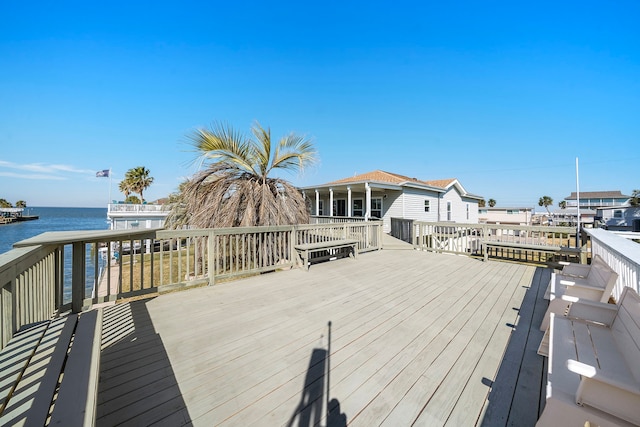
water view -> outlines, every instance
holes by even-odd
[[[25,209],[25,215],[37,215],[40,219],[29,221],[17,222],[0,226],[0,256],[12,249],[14,243],[33,237],[45,232],[56,231],[87,230],[103,230],[108,229],[107,208],[75,208],[53,207],[34,207]],[[65,249],[65,274],[64,297],[67,302],[71,299],[71,248],[69,244]],[[93,280],[95,268],[90,246],[87,250],[86,289],[89,294],[93,287]]]

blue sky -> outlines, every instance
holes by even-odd
[[[469,192],[497,200],[499,206],[535,206],[540,196],[548,195],[558,202],[575,190],[575,157],[580,159],[580,191],[620,190],[627,195],[640,186],[638,166],[640,159],[640,3],[636,1],[486,2],[267,2],[24,2],[0,0],[0,199],[27,201],[30,206],[105,206],[109,199],[109,179],[94,177],[97,170],[113,168],[112,199],[118,199],[117,184],[129,167],[146,166],[156,181],[144,194],[149,201],[173,192],[181,180],[195,171],[186,136],[195,129],[222,120],[245,132],[256,119],[277,137],[292,131],[314,138],[321,162],[301,175],[284,176],[297,185],[308,186],[378,169],[429,180],[456,177]]]

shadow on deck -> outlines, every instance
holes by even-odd
[[[160,422],[166,425],[187,425],[191,422],[188,411],[161,338],[156,332],[147,308],[151,299],[113,306],[105,309],[103,326],[100,381],[98,395],[97,426],[131,425],[136,426],[149,425]]]
[[[513,307],[519,314],[517,325],[512,325],[513,330],[504,354],[495,381],[483,377],[483,382],[491,388],[488,398],[488,404],[481,425],[485,427],[512,425],[533,426],[544,409],[547,359],[537,354],[537,350],[544,333],[538,330],[547,308],[548,303],[543,297],[550,278],[551,269],[537,268],[531,285],[527,290],[520,307]]]

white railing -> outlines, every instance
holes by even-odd
[[[640,293],[640,244],[624,238],[604,229],[587,229],[586,232],[590,237],[592,255],[599,254],[609,266],[618,273],[619,276],[613,291],[613,295],[618,301],[624,287],[630,287]]]
[[[310,224],[326,224],[335,223],[358,222],[364,222],[366,218],[362,217],[358,217],[336,216],[310,216]]]
[[[163,205],[151,204],[138,204],[116,203],[109,203],[108,206],[108,213],[156,213],[163,212]]]

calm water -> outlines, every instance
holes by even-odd
[[[25,215],[39,215],[39,220],[21,222],[4,225],[0,225],[0,254],[10,251],[14,243],[49,231],[92,230],[108,230],[107,208],[66,208],[34,207],[25,209]],[[71,258],[70,246],[65,247],[65,300],[70,300]],[[86,292],[90,294],[93,284],[94,270],[93,259],[89,245],[87,249]]]
[[[40,216],[38,220],[21,222],[4,225],[0,225],[0,254],[4,253],[12,249],[12,245],[16,242],[50,231],[89,230],[103,230],[108,229],[107,216],[107,208],[63,208],[41,207],[34,207],[25,209],[25,214],[36,215]]]

